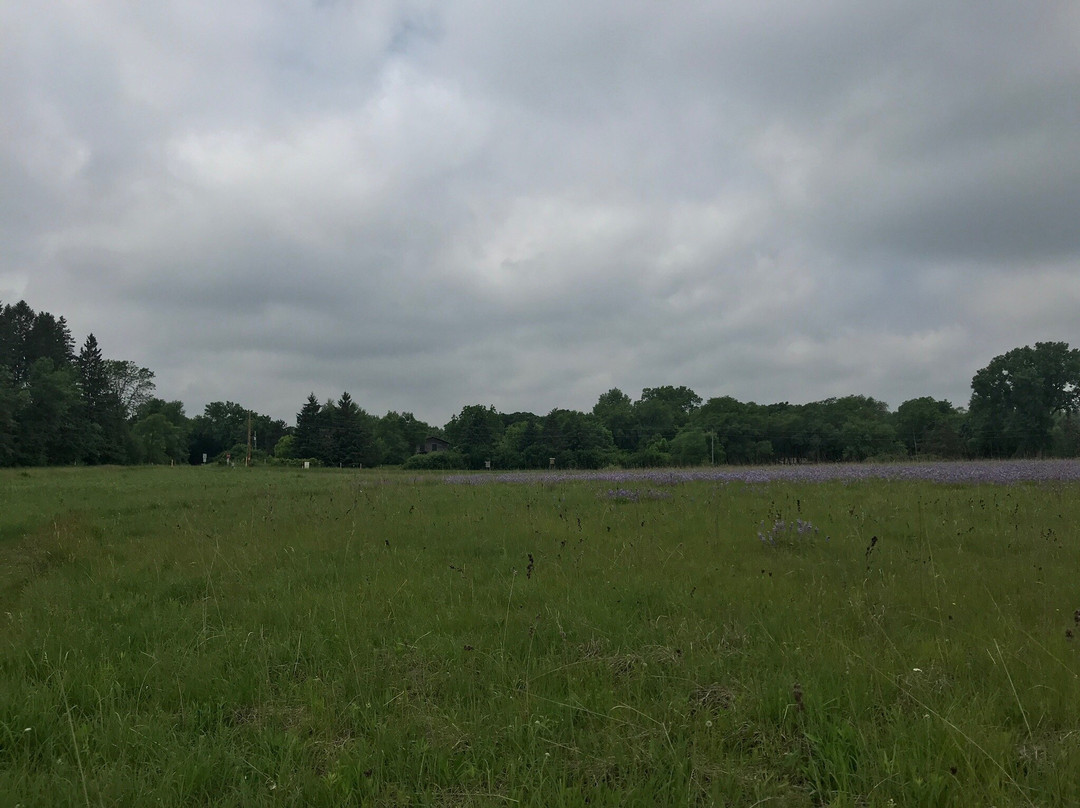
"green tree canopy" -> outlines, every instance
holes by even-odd
[[[6,366],[0,365],[0,466],[6,466],[14,464],[16,457],[16,414],[19,401],[17,393],[12,382],[10,370]]]
[[[910,455],[927,454],[939,457],[957,457],[964,453],[960,435],[964,415],[946,400],[937,400],[928,396],[905,401],[897,409],[895,419],[897,437]]]
[[[295,443],[292,449],[294,456],[298,458],[322,460],[328,454],[327,449],[329,442],[329,426],[328,419],[324,417],[324,410],[312,391],[296,417]]]
[[[248,416],[249,411],[238,403],[223,401],[207,403],[202,414],[191,419],[190,426],[189,455],[190,463],[199,464],[204,453],[212,460],[239,445],[246,445]]]
[[[20,387],[27,382],[31,368],[36,361],[43,358],[52,361],[54,369],[69,366],[72,362],[74,343],[64,317],[57,318],[47,312],[36,312],[23,300],[13,305],[6,305],[0,308],[0,366],[7,367],[14,385]]]
[[[95,336],[91,333],[87,337],[76,359],[77,376],[80,393],[83,420],[82,451],[84,461],[88,463],[120,463],[128,461],[128,434],[125,411],[114,388],[109,374],[107,361],[103,357]]]
[[[467,405],[446,425],[445,433],[453,448],[463,456],[469,468],[479,469],[484,467],[485,461],[492,459],[496,447],[504,431],[503,421],[493,406]]]
[[[680,466],[697,466],[711,463],[714,449],[712,436],[698,427],[686,427],[680,431],[670,443],[670,449],[673,462]],[[720,451],[720,461],[723,462],[723,447]]]
[[[597,416],[567,409],[554,409],[544,419],[531,456],[546,465],[544,459],[555,458],[559,468],[598,468],[613,462],[615,449],[611,433]]]
[[[419,420],[411,413],[401,413],[390,411],[384,416],[376,420],[374,427],[376,441],[382,463],[394,465],[402,464],[415,453],[426,437],[434,432],[431,426]]]
[[[618,388],[613,388],[601,395],[591,411],[611,433],[616,447],[623,452],[631,452],[637,447],[639,435],[638,420],[630,397]]]
[[[176,401],[168,402],[158,398],[152,398],[142,404],[135,415],[132,431],[138,462],[157,464],[187,461],[189,456],[189,439],[190,423],[184,413],[183,403]]]
[[[56,366],[52,359],[42,358],[35,361],[31,367],[26,383],[19,392],[15,415],[16,429],[16,461],[23,465],[52,465],[69,464],[78,460],[81,453],[79,426],[79,395],[74,370],[69,366]]]
[[[133,362],[126,360],[105,360],[105,369],[111,387],[122,408],[125,417],[131,419],[144,403],[152,398],[155,390],[154,373],[147,368],[140,367]]]
[[[326,416],[330,424],[330,451],[324,462],[350,468],[378,465],[380,459],[378,448],[374,440],[372,417],[356,404],[348,392],[344,392],[338,401],[327,405]]]
[[[1076,412],[1080,393],[1080,349],[1071,349],[1065,342],[1041,342],[1034,345],[1017,348],[995,358],[972,378],[972,395],[969,409],[977,448],[981,453],[995,456],[1032,455],[1045,453],[1052,447],[1055,416],[1060,413],[1070,416]]]

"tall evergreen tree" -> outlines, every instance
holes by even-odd
[[[331,450],[329,459],[332,464],[353,468],[364,466],[372,466],[378,463],[378,452],[374,439],[370,416],[356,404],[348,393],[344,392],[339,400],[330,407],[331,439]]]
[[[3,304],[0,307],[0,368],[8,371],[7,384],[14,385],[11,376],[15,362],[15,346],[16,342],[12,310],[11,305]]]
[[[13,306],[8,304],[3,308],[2,318],[5,324],[0,333],[5,342],[0,348],[0,362],[7,366],[11,374],[13,385],[18,389],[26,383],[32,362],[27,351],[30,334],[37,316],[33,309],[25,301],[21,300]]]
[[[110,383],[107,366],[95,336],[91,333],[87,337],[75,361],[81,398],[82,428],[84,432],[82,442],[82,455],[85,462],[93,464],[102,463],[120,463],[128,460],[127,454],[128,444],[126,424],[120,403]]]
[[[325,454],[324,418],[322,407],[312,391],[298,415],[293,452],[296,457],[300,458],[324,460]]]
[[[39,312],[35,317],[26,339],[25,350],[27,361],[31,364],[41,358],[51,359],[56,367],[69,365],[73,359],[73,340],[63,316],[58,319],[48,312]]]
[[[79,376],[79,385],[88,414],[92,419],[111,403],[109,380],[101,350],[94,334],[90,333],[87,337],[76,360]]]

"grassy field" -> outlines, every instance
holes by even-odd
[[[1036,806],[1080,804],[1080,565],[1080,484],[950,485],[911,481],[728,483],[594,480],[464,485],[409,474],[214,468],[8,470],[0,473],[0,805],[429,805]]]

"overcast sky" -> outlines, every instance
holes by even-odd
[[[924,394],[966,405],[973,373],[1007,349],[1048,339],[1080,345],[1080,2],[1037,0],[816,0],[528,0],[228,0],[44,0],[0,3],[0,300],[66,316],[79,343],[93,331],[106,355],[154,369],[160,397],[182,400],[191,416],[215,399],[236,401],[291,423],[310,391],[323,400],[347,390],[368,412],[409,411],[439,426],[470,402],[544,413],[556,406],[587,410],[613,385],[636,398],[644,386],[687,384],[705,398],[803,402],[858,392],[896,405]]]

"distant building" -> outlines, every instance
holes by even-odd
[[[417,447],[416,454],[423,454],[447,451],[451,448],[450,443],[442,438],[432,436],[426,438],[423,443]]]

